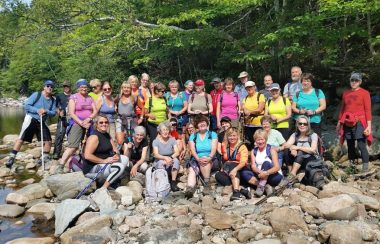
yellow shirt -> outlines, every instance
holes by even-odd
[[[249,96],[249,95],[243,99],[243,104],[245,108],[251,111],[252,111],[258,108],[260,103],[265,103],[265,99],[264,95],[258,93],[258,92],[254,92],[256,93],[252,96]],[[256,127],[261,126],[261,121],[260,121],[264,113],[264,110],[261,115],[255,116],[245,116],[245,125],[250,126]],[[259,102],[257,96],[260,95],[259,98]]]
[[[93,101],[97,101],[98,99],[102,94],[102,93],[95,94],[94,92],[91,92],[88,94],[91,98],[92,96]]]
[[[166,111],[167,108],[166,103],[164,98],[158,98],[154,96],[152,96],[152,105],[150,109],[150,114],[156,115],[155,116],[155,120],[149,119],[147,120],[150,122],[156,124],[158,124],[166,120],[167,120],[167,116]],[[149,112],[149,98],[148,98],[145,103],[145,107]]]
[[[290,102],[288,98],[285,99],[285,105],[284,102],[283,97],[280,96],[277,101],[278,102],[271,101],[268,108],[268,102],[269,102],[268,100],[266,104],[266,108],[268,111],[268,115],[273,115],[278,119],[280,119],[286,116],[286,106],[291,106]],[[272,128],[289,128],[289,124],[288,120],[275,124],[274,123]]]

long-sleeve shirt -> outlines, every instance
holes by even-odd
[[[369,92],[365,89],[359,88],[359,89],[354,91],[352,90],[348,90],[343,93],[342,100],[342,107],[339,115],[339,119],[341,120],[344,113],[348,113],[357,114],[358,112],[363,113],[364,113],[366,121],[371,121],[372,119],[371,108],[371,101]]]
[[[42,93],[40,97],[36,102],[36,100],[38,96],[38,92],[34,92],[26,101],[24,107],[27,114],[28,114],[39,121],[40,121],[40,115],[38,114],[38,110],[42,108],[46,110],[46,113],[48,116],[43,116],[43,120],[46,121],[47,117],[49,116],[52,117],[56,115],[56,103],[52,97],[45,97]]]

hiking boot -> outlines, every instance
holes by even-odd
[[[196,187],[192,187],[188,186],[185,192],[185,197],[188,199],[192,198],[194,194],[196,189],[194,188]]]
[[[264,190],[265,188],[265,192],[267,196],[269,196],[273,195],[273,193],[274,191],[272,186],[268,184],[266,184]]]
[[[60,158],[59,154],[53,154],[53,157],[51,157],[55,160],[58,160]]]
[[[176,192],[180,190],[181,189],[177,186],[177,182],[173,181],[171,181],[170,186],[171,186],[171,190],[174,192]]]
[[[240,191],[241,194],[247,199],[251,199],[252,197],[251,193],[249,188],[242,188]]]
[[[294,174],[289,173],[287,177],[283,177],[283,178],[279,184],[279,187],[285,186],[289,184],[289,183],[293,181],[296,176],[292,175]]]
[[[254,194],[256,195],[254,196],[260,197],[264,194],[265,188],[264,190],[264,186],[259,185],[256,190]]]
[[[362,173],[364,173],[368,172],[368,163],[364,163],[362,166]]]
[[[15,160],[15,155],[11,155],[13,156],[10,156],[6,163],[5,162],[6,167],[10,169],[14,163],[16,159]]]
[[[238,190],[234,190],[232,195],[230,199],[230,201],[239,200],[241,199],[241,195],[239,191]]]
[[[52,158],[48,155],[44,155],[44,163],[48,163],[51,159]],[[37,162],[35,162],[39,165],[42,165],[42,156],[40,159],[39,158]]]
[[[64,174],[64,165],[60,164],[58,165],[57,166],[57,167],[55,171],[55,174]]]

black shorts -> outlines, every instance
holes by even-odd
[[[24,119],[19,137],[20,140],[28,142],[32,142],[34,135],[36,135],[38,141],[41,141],[41,129],[40,131],[41,126],[40,122],[36,119],[27,114]],[[43,141],[51,141],[51,135],[49,129],[44,121],[43,126]]]

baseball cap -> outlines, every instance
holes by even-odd
[[[221,82],[221,78],[217,77],[216,77],[212,79],[212,83],[217,83]]]
[[[239,78],[247,77],[249,75],[248,72],[244,71],[240,73],[238,77]]]
[[[245,87],[251,87],[255,86],[255,82],[252,81],[248,81],[245,83]]]
[[[186,85],[184,86],[191,84],[189,83],[193,83],[193,81],[192,80],[187,80],[184,85]]]
[[[63,87],[67,86],[65,87],[71,87],[71,85],[69,81],[64,81],[62,85]]]
[[[350,80],[357,80],[362,81],[362,74],[357,72],[353,72],[351,75]]]
[[[269,86],[269,90],[281,90],[281,89],[278,83],[272,83],[270,87]]]
[[[198,79],[200,80],[195,81],[194,85],[195,84],[197,86],[201,86],[205,85],[205,84],[204,80]]]
[[[231,119],[227,116],[223,116],[225,117],[222,117],[220,122],[223,123],[221,122],[226,122],[231,123]]]
[[[44,86],[51,85],[49,86],[54,86],[54,82],[51,80],[45,80],[44,82]]]

